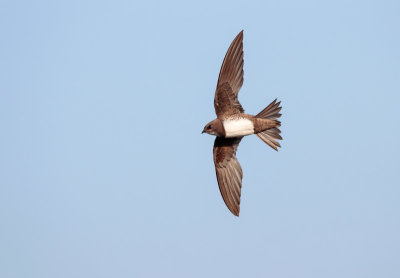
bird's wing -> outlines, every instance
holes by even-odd
[[[236,151],[242,138],[228,138],[216,137],[214,144],[213,153],[214,161],[219,188],[224,201],[228,208],[234,215],[239,216],[240,206],[240,202],[242,179],[243,173],[240,165],[236,157]]]
[[[243,82],[243,62],[244,64],[243,55],[243,31],[241,31],[232,42],[226,54],[220,70],[214,101],[215,112],[219,118],[222,118],[230,116],[234,114],[243,113],[244,110],[238,100],[238,94]]]

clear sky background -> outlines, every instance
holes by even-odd
[[[394,1],[207,1],[159,1],[1,1],[0,10],[0,278],[62,277],[333,277],[400,277],[400,1]],[[213,98],[220,66],[231,41],[244,28],[245,80],[239,98],[247,113],[256,114],[277,97],[282,101],[282,147],[277,153],[254,136],[246,137],[240,145],[237,154],[244,172],[240,218],[234,217],[224,205],[218,189],[212,157],[213,137],[200,134],[205,124],[214,118]]]

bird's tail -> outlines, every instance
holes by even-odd
[[[276,127],[271,128],[256,134],[261,140],[277,151],[277,147],[281,147],[277,140],[282,140],[282,137],[280,135],[281,132],[279,128],[277,128],[282,124],[277,119],[282,115],[279,113],[282,108],[280,105],[281,102],[275,102],[278,100],[276,99],[271,103],[259,113],[255,117],[276,121],[278,127]]]

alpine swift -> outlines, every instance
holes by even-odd
[[[217,118],[207,124],[204,128],[202,133],[206,133],[216,136],[213,149],[213,156],[218,184],[222,197],[227,207],[235,216],[239,216],[241,191],[243,173],[240,165],[236,157],[236,151],[242,138],[247,135],[255,134],[264,142],[277,151],[280,146],[277,140],[282,140],[279,128],[281,124],[277,119],[281,116],[280,111],[281,110],[280,103],[276,99],[260,112],[256,115],[245,114],[244,110],[238,100],[238,94],[243,82],[243,29],[236,37],[231,44],[224,58],[220,71],[214,99],[214,106]]]

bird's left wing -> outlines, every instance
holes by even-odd
[[[243,31],[241,31],[232,42],[226,54],[220,70],[214,101],[215,112],[219,118],[228,117],[234,114],[243,113],[244,111],[238,100],[238,94],[243,82],[243,66],[244,62],[243,55]]]
[[[214,161],[219,188],[224,201],[228,208],[234,215],[239,216],[240,206],[240,201],[242,181],[242,176],[243,176],[241,167],[236,157],[236,150],[242,138],[228,138],[216,137],[214,144],[213,153]]]

